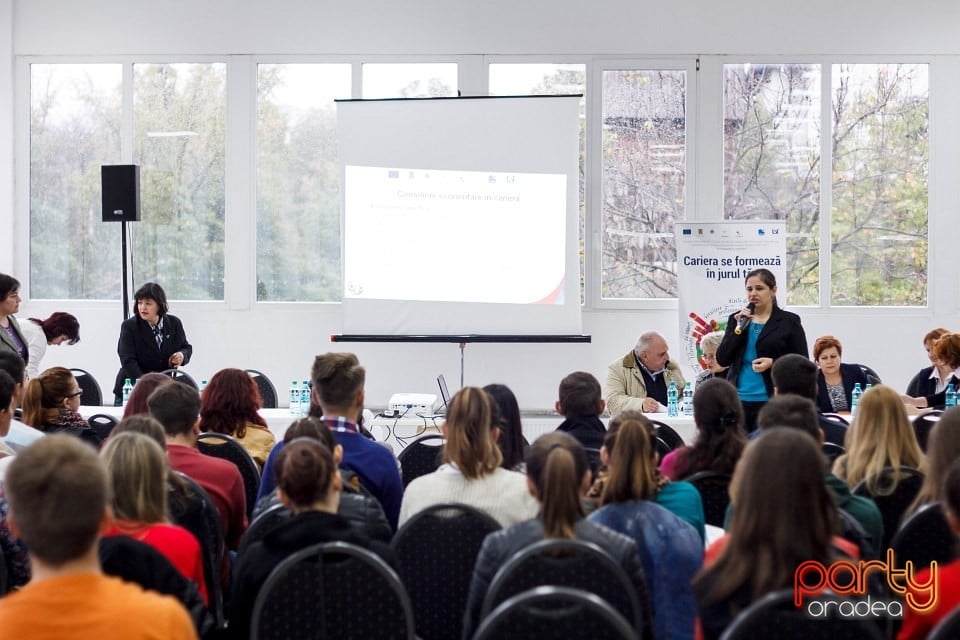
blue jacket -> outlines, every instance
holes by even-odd
[[[654,618],[655,636],[658,640],[693,639],[697,609],[691,586],[692,579],[702,567],[704,552],[702,539],[693,527],[666,509],[650,501],[628,501],[604,506],[591,514],[589,520],[612,529],[627,536],[636,542],[650,595]]]

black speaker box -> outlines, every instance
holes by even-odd
[[[141,220],[140,207],[140,169],[138,165],[101,165],[102,196],[102,220],[106,222],[137,221]]]

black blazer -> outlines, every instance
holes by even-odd
[[[840,363],[840,372],[848,409],[852,406],[851,396],[855,384],[859,383],[864,391],[869,381],[866,375],[860,367],[856,364]],[[827,391],[825,378],[822,372],[818,372],[818,391],[817,404],[819,412],[828,413],[833,413],[834,411]]]
[[[769,357],[775,360],[781,356],[793,353],[809,357],[805,333],[798,315],[775,306],[769,318],[758,337],[756,346],[758,357]],[[741,367],[741,361],[748,342],[748,332],[744,331],[741,335],[736,335],[735,330],[737,323],[732,313],[728,319],[724,336],[716,354],[717,361],[720,365],[729,367],[725,377],[736,386]],[[771,374],[772,366],[762,373],[768,396],[772,397],[774,389]]]
[[[922,369],[915,375],[908,385],[906,395],[916,398],[931,396],[936,393],[936,380],[929,377],[933,371],[933,367],[931,366]]]
[[[141,377],[144,373],[159,372],[169,369],[169,359],[175,352],[181,352],[184,357],[184,365],[189,363],[192,353],[192,347],[187,340],[181,321],[177,317],[167,314],[163,318],[162,346],[158,348],[150,325],[138,316],[133,316],[122,322],[117,349],[121,365],[113,392],[120,395],[125,378],[129,378],[133,381]]]

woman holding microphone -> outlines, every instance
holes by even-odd
[[[756,418],[760,409],[773,394],[771,369],[776,359],[786,354],[795,353],[809,358],[806,337],[799,316],[779,307],[776,297],[776,279],[771,271],[761,268],[748,272],[745,281],[748,306],[728,318],[725,334],[716,354],[717,364],[728,367],[727,379],[735,385],[744,408],[745,424],[748,432],[756,429]]]

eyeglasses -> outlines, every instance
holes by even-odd
[[[65,396],[67,399],[79,396],[83,395],[82,394],[82,390],[78,390],[77,392],[72,393]]]

